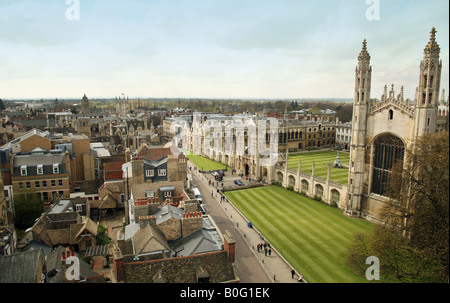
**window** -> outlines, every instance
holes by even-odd
[[[35,181],[35,186],[36,188],[40,188],[40,182],[39,181]]]
[[[56,186],[56,180],[51,180],[51,186],[54,187]]]
[[[395,163],[403,163],[405,148],[403,141],[398,137],[392,134],[386,134],[381,136],[374,141],[374,146],[375,152],[373,161],[372,192],[383,196],[387,194],[389,178],[392,168]]]
[[[172,196],[172,192],[171,191],[168,191],[164,192],[164,197],[167,197],[165,198],[170,197]]]
[[[47,181],[45,180],[43,181],[42,182],[42,187],[45,188],[47,187]]]
[[[26,188],[29,189],[31,188],[31,183],[30,182],[26,182]]]
[[[148,169],[150,170],[146,170],[146,177],[153,177],[154,175],[154,170],[152,169]]]
[[[158,175],[161,176],[166,176],[166,169],[158,169]]]
[[[60,187],[63,186],[63,180],[59,179],[61,180],[58,180],[58,184]]]
[[[120,203],[124,203],[125,201],[125,196],[122,192],[120,195]]]
[[[43,197],[44,201],[48,201],[48,192],[43,192]]]
[[[22,165],[21,168],[21,176],[26,176],[27,174],[27,167],[26,165]]]
[[[19,189],[23,189],[23,184],[24,183],[20,182],[19,181],[18,186]]]
[[[60,197],[62,197],[64,193],[62,192],[64,191],[58,191],[59,198]]]
[[[53,164],[53,172],[54,174],[58,174],[59,172],[59,165],[57,164]]]
[[[393,120],[393,110],[391,110],[393,109],[389,110],[389,120]]]
[[[42,175],[43,173],[43,165],[41,164],[37,166],[37,173],[38,175]]]
[[[83,209],[82,204],[76,204],[76,211],[78,212],[82,212]]]
[[[147,191],[146,192],[146,197],[150,198],[154,198],[154,191],[153,190],[149,190]]]

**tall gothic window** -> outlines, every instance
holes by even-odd
[[[374,143],[374,147],[375,151],[374,157],[372,181],[372,192],[381,195],[385,195],[387,191],[388,187],[388,182],[390,173],[394,164],[398,162],[402,163],[404,158],[404,150],[405,148],[402,140],[396,136],[389,134],[380,136]]]

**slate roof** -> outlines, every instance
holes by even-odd
[[[37,283],[41,281],[41,273],[45,273],[45,260],[44,253],[40,250],[32,250],[24,252],[19,252],[12,255],[0,257],[0,283]]]
[[[223,242],[221,241],[220,237],[217,232],[205,229],[201,229],[185,237],[180,240],[173,243],[173,249],[174,257],[188,256],[194,254],[199,254],[217,251],[221,251]]]
[[[169,219],[174,218],[180,220],[182,219],[183,210],[179,208],[169,205],[165,205],[165,206],[159,209],[151,215],[156,215],[156,224],[158,225],[164,222]]]

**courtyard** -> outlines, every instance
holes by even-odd
[[[262,187],[225,192],[226,196],[265,238],[272,246],[276,248],[291,265],[299,272],[303,272],[308,282],[321,283],[361,283],[368,282],[365,278],[357,276],[351,273],[346,264],[346,250],[356,232],[365,232],[371,230],[373,224],[364,220],[345,217],[340,210],[318,202],[293,192],[274,185]]]
[[[298,170],[298,166],[299,158],[301,161],[301,172],[308,174],[312,174],[312,165],[315,161],[315,175],[323,179],[327,179],[327,171],[328,169],[327,164],[333,164],[336,159],[338,152],[336,151],[314,151],[312,152],[304,152],[292,154],[289,154],[289,168],[294,170]],[[331,167],[330,177],[331,181],[337,182],[346,186],[348,182],[348,177],[349,153],[344,152],[340,152],[339,154],[342,164],[346,166],[346,168],[337,168]]]
[[[227,169],[227,166],[209,159],[201,156],[199,155],[195,155],[187,151],[185,151],[185,155],[195,164],[200,171],[211,171]]]

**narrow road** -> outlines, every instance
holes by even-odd
[[[272,283],[273,281],[268,275],[265,269],[252,250],[249,245],[225,212],[217,200],[211,196],[211,191],[216,196],[216,188],[208,185],[208,179],[203,175],[193,171],[192,169],[193,181],[193,187],[197,187],[202,194],[203,202],[206,208],[207,213],[212,217],[222,233],[225,233],[225,230],[229,230],[236,242],[236,257],[235,262],[240,282],[245,283]]]

